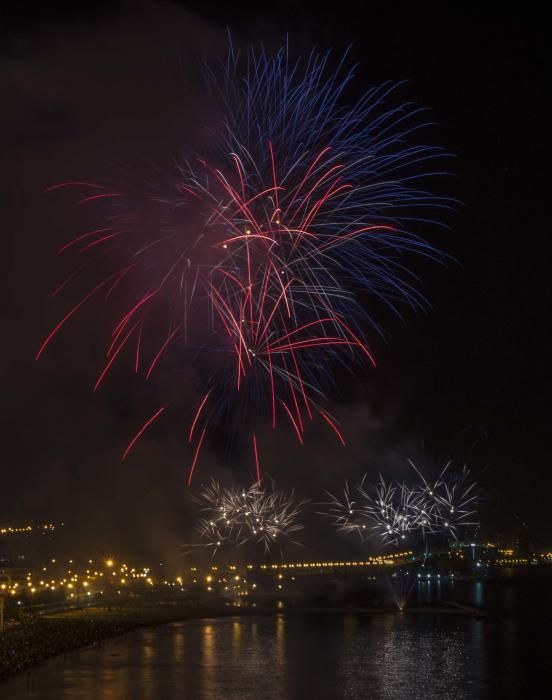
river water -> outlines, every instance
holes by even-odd
[[[31,697],[58,700],[163,700],[171,698],[206,700],[260,699],[265,700],[352,698],[448,700],[457,699],[517,698],[536,699],[552,697],[552,688],[545,685],[547,673],[552,670],[552,649],[549,643],[551,580],[548,576],[536,584],[518,583],[500,588],[510,611],[499,616],[486,618],[426,611],[418,612],[364,614],[360,612],[283,613],[272,616],[242,616],[197,620],[151,628],[144,628],[58,658],[0,684],[0,699],[5,700]],[[497,596],[496,591],[483,593],[484,584],[470,586],[470,598]],[[414,598],[428,596],[421,585]]]

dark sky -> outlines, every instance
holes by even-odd
[[[122,380],[94,398],[88,390],[101,360],[94,315],[85,315],[39,365],[32,360],[39,341],[61,312],[47,297],[59,275],[53,252],[77,225],[68,201],[46,199],[41,191],[52,182],[101,175],[111,166],[140,158],[163,162],[192,140],[202,106],[195,84],[195,63],[201,55],[222,56],[227,25],[237,41],[277,44],[287,31],[297,52],[310,47],[343,49],[352,42],[359,88],[389,79],[409,81],[403,95],[429,108],[436,123],[434,138],[456,155],[448,191],[463,203],[436,244],[458,262],[419,268],[432,311],[388,320],[386,342],[376,345],[380,368],[364,375],[336,401],[335,412],[348,427],[350,448],[343,453],[321,437],[300,451],[288,437],[263,439],[273,475],[304,490],[319,489],[336,477],[384,467],[399,473],[406,455],[435,462],[450,457],[469,460],[485,492],[484,517],[489,532],[512,530],[520,518],[528,521],[535,542],[552,543],[549,507],[552,480],[549,419],[549,219],[544,215],[548,197],[549,81],[545,71],[546,23],[534,13],[423,9],[423,4],[404,11],[387,4],[348,3],[317,13],[290,3],[252,4],[248,10],[226,4],[127,3],[106,11],[79,8],[66,15],[37,14],[6,17],[0,57],[3,240],[7,285],[2,297],[3,453],[1,521],[16,517],[61,517],[124,542],[137,535],[170,548],[182,541],[182,513],[185,509],[184,470],[190,457],[173,426],[149,434],[134,459],[120,464],[121,448],[157,399]],[[203,470],[220,475],[226,468],[224,454],[207,451]],[[168,382],[188,381],[185,371]]]

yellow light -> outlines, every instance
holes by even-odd
[[[109,568],[113,567],[115,562],[112,559],[108,559],[105,563],[108,568]]]
[[[213,579],[211,575],[207,575],[209,576],[206,576],[206,582],[208,583],[212,582]],[[239,580],[238,578],[237,576],[237,580]]]

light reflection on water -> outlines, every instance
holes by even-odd
[[[106,642],[100,647],[90,647],[53,660],[34,670],[31,691],[26,673],[0,685],[0,697],[4,699],[33,697],[56,700],[93,699],[97,700],[187,698],[202,700],[260,698],[271,700],[302,698],[377,698],[397,700],[415,698],[448,700],[496,697],[517,697],[508,691],[508,666],[515,673],[514,650],[515,628],[510,620],[485,621],[462,616],[426,614],[387,614],[372,615],[327,613],[319,615],[279,615],[272,617],[243,617],[200,620],[140,630]],[[502,674],[503,682],[496,686],[496,673]]]

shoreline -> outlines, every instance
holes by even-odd
[[[38,617],[31,621],[9,627],[0,635],[0,682],[20,673],[27,671],[56,656],[61,656],[87,646],[91,646],[141,628],[210,617],[221,617],[235,615],[236,611],[203,608],[195,610],[186,609],[170,610],[154,608],[150,610],[143,608],[138,611],[110,611],[100,608],[89,609]]]

